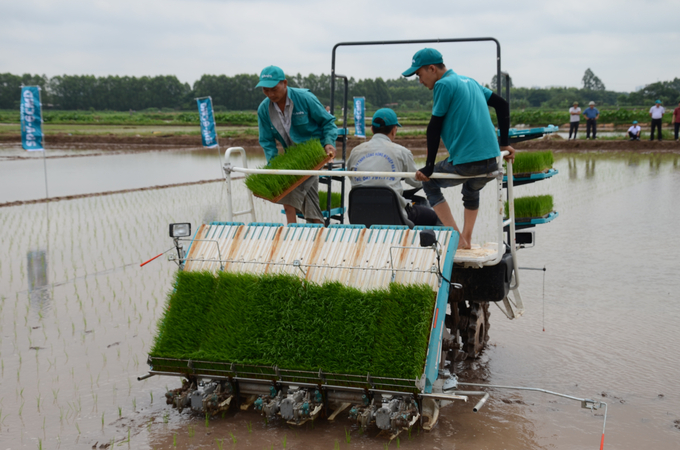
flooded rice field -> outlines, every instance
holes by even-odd
[[[346,418],[295,428],[279,422],[267,422],[253,411],[232,411],[208,420],[165,406],[164,392],[179,387],[179,379],[158,376],[137,382],[147,371],[146,358],[177,266],[161,257],[140,269],[139,264],[171,247],[167,223],[189,221],[195,229],[200,223],[225,217],[222,182],[0,208],[0,449],[112,448],[161,449],[183,448],[326,449],[436,448],[441,449],[567,449],[598,448],[602,430],[602,411],[583,410],[577,402],[538,393],[494,390],[487,406],[473,414],[471,403],[446,406],[433,432],[414,431],[390,443],[373,429],[362,432]],[[520,271],[521,287],[526,307],[525,316],[509,322],[493,305],[489,346],[477,361],[456,366],[461,380],[502,385],[531,386],[609,403],[605,449],[643,448],[674,449],[680,442],[680,358],[677,346],[680,341],[680,278],[676,269],[680,247],[680,208],[676,207],[680,183],[679,155],[608,153],[555,154],[558,177],[516,189],[516,195],[553,194],[559,219],[536,228],[537,247],[519,251],[520,267],[548,269]],[[218,178],[220,162],[215,152],[175,151],[48,159],[50,195],[70,195]],[[42,161],[0,160],[0,203],[44,197]],[[485,188],[474,242],[491,241],[495,232],[490,224],[493,190]],[[257,221],[283,222],[279,207],[256,199]],[[454,190],[447,194],[456,216],[461,217],[460,194]],[[245,206],[245,189],[237,183],[235,208]],[[17,149],[0,148],[0,157]]]

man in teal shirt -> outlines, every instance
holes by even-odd
[[[261,87],[267,98],[263,100],[258,109],[259,142],[263,149],[268,162],[279,154],[275,141],[280,142],[285,151],[289,146],[316,138],[320,140],[328,155],[335,156],[335,142],[338,134],[335,119],[309,90],[289,87],[283,71],[279,67],[269,66],[262,70],[259,83],[255,87]],[[308,222],[323,223],[323,217],[319,206],[318,189],[318,177],[311,177],[279,201],[284,207],[288,223],[296,223],[299,211]]]
[[[460,233],[459,248],[471,248],[471,240],[479,206],[479,192],[491,178],[447,179],[429,179],[433,172],[451,173],[466,176],[489,174],[498,170],[497,159],[502,149],[510,152],[504,159],[514,160],[514,150],[508,143],[509,117],[509,105],[504,99],[470,78],[458,75],[444,66],[442,54],[435,49],[425,48],[414,54],[411,67],[402,74],[405,78],[416,74],[421,84],[434,91],[433,111],[427,130],[427,141],[428,153],[426,166],[416,172],[416,179],[424,182],[423,187],[429,202],[444,226],[450,226]],[[464,225],[461,233],[440,188],[455,186],[463,183]],[[489,105],[496,109],[500,133],[500,147],[488,110]],[[444,142],[449,154],[449,158],[435,165],[440,139]]]

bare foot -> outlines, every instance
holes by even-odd
[[[470,249],[471,247],[471,245],[469,241],[465,239],[462,235],[460,235],[457,249]]]

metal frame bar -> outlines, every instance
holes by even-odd
[[[499,41],[492,37],[480,37],[476,38],[454,38],[438,39],[404,40],[378,41],[366,41],[344,42],[338,43],[334,46],[332,51],[331,74],[331,112],[334,108],[335,81],[336,53],[338,48],[344,46],[363,46],[386,45],[421,44],[434,43],[450,43],[473,42],[494,42],[496,46],[497,80],[498,80],[497,86],[498,94],[501,95],[501,49]]]
[[[415,173],[409,172],[373,172],[351,171],[307,170],[292,170],[248,169],[244,161],[244,167],[232,167],[230,163],[225,163],[225,176],[227,180],[227,206],[228,210],[227,215],[228,221],[232,221],[234,216],[250,212],[250,210],[232,213],[231,186],[231,173],[283,175],[351,177],[364,176],[387,177],[415,178]],[[504,253],[504,227],[507,223],[504,219],[503,179],[502,172],[472,176],[463,176],[445,173],[433,173],[430,178],[453,179],[482,178],[494,175],[496,179],[497,193],[497,224],[498,228],[497,239],[497,250],[495,258],[484,263],[485,266],[493,266],[500,262]],[[511,215],[509,219],[511,228],[510,238],[511,244],[511,251],[515,252],[514,245],[515,238],[514,229],[514,200],[511,177],[507,177],[509,181],[507,193],[508,201],[511,206]],[[245,150],[241,147],[233,147],[226,150],[225,158],[233,152],[238,152],[245,162]],[[513,170],[511,161],[508,165],[508,171]],[[500,158],[508,154],[507,150],[503,151]],[[252,210],[252,192],[249,197]],[[520,285],[516,283],[515,290]],[[517,253],[513,253],[514,258]]]
[[[227,187],[227,221],[231,222],[235,216],[247,214],[251,214],[252,221],[256,222],[256,218],[252,192],[249,191],[248,200],[250,208],[246,210],[235,212],[233,212],[232,193],[233,191],[231,173],[232,169],[231,162],[231,157],[232,153],[238,153],[241,158],[241,163],[244,168],[247,168],[247,160],[245,150],[241,147],[230,147],[225,152],[225,162],[223,168],[223,170]]]

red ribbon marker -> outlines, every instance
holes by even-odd
[[[145,265],[158,258],[169,251],[173,249],[175,247],[171,247],[171,248],[152,258],[147,261],[140,264],[140,267],[142,267]]]

